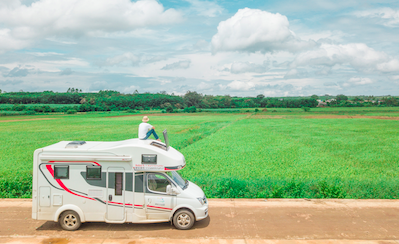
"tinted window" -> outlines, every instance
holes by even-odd
[[[69,179],[69,166],[54,166],[54,178],[57,179]]]
[[[87,166],[86,171],[86,178],[89,179],[97,179],[101,180],[101,166]]]
[[[170,184],[166,177],[164,175],[151,173],[147,175],[148,190],[149,189],[150,191],[166,193],[166,186]]]
[[[136,175],[135,178],[135,192],[142,193],[143,191],[143,175]]]
[[[120,195],[120,196],[122,195],[123,187],[123,173],[115,173],[115,195]]]
[[[142,154],[142,163],[145,164],[157,164],[157,155],[155,154]]]

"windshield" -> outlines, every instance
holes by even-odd
[[[169,177],[173,179],[173,181],[177,184],[184,190],[188,185],[188,181],[184,179],[175,171],[168,171],[170,172],[166,172],[166,173]]]

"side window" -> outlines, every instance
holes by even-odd
[[[166,176],[159,174],[151,173],[147,175],[147,179],[148,189],[153,192],[157,192],[166,193],[166,186],[170,184],[171,183],[167,180]]]
[[[69,166],[67,165],[55,165],[54,168],[54,179],[69,179]]]
[[[115,173],[115,196],[119,195],[120,196],[122,195],[123,187],[123,173]]]
[[[101,180],[101,166],[87,166],[86,169],[86,179],[91,180]]]
[[[142,154],[142,164],[157,164],[157,155],[155,154]]]
[[[135,192],[138,193],[142,193],[143,191],[143,174],[139,175],[136,175],[135,178]]]

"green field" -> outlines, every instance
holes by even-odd
[[[252,108],[249,113],[217,112],[186,114],[163,114],[164,116],[150,116],[150,123],[160,131],[167,128],[171,144],[185,155],[188,166],[180,172],[188,179],[200,185],[204,190],[208,197],[287,198],[399,198],[399,119],[399,108],[317,108],[305,113],[300,109],[269,109],[265,112],[254,113]],[[45,115],[0,117],[0,197],[30,197],[32,162],[32,154],[35,149],[55,143],[62,140],[94,140],[111,141],[137,138],[137,127],[141,120],[141,116],[113,117],[127,114],[122,112],[102,112],[70,115]]]

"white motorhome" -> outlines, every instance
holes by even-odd
[[[133,223],[152,223],[172,221],[177,229],[189,229],[193,226],[195,221],[202,220],[208,216],[208,203],[203,191],[195,184],[183,179],[177,172],[185,167],[186,163],[183,155],[175,149],[169,146],[166,130],[164,132],[165,144],[157,141],[133,139],[113,142],[79,141],[64,141],[42,148],[35,150],[33,164],[32,215],[32,219],[58,221],[64,230],[75,230],[79,228],[82,222]]]

